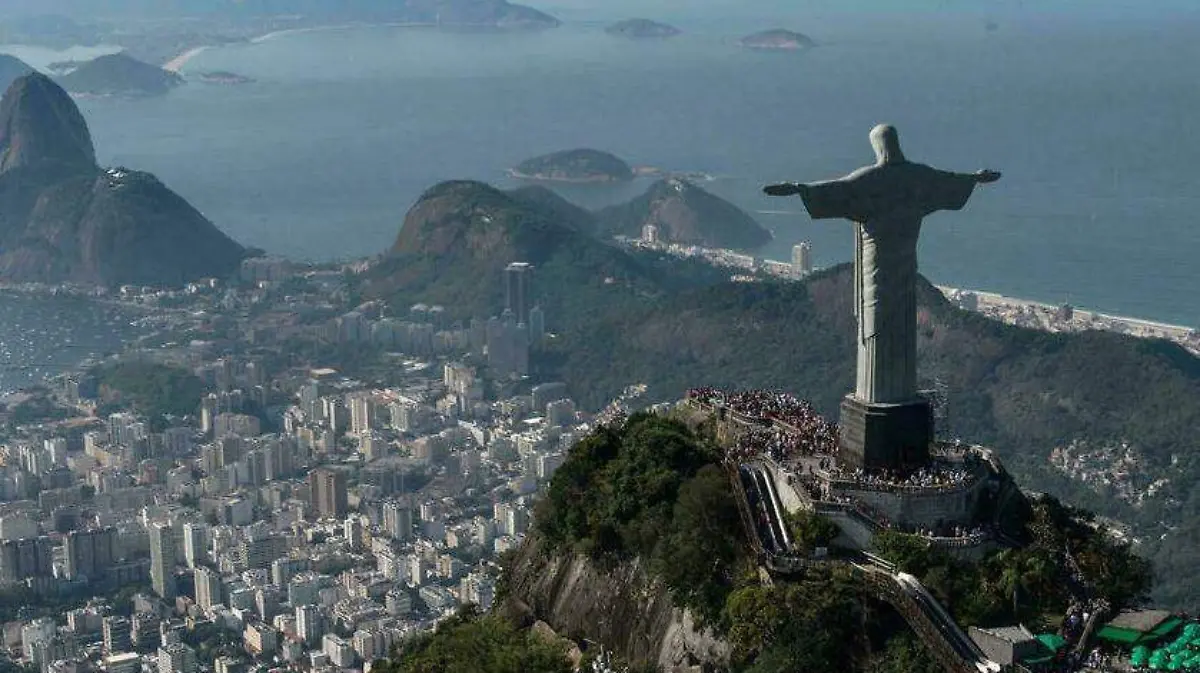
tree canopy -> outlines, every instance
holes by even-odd
[[[585,553],[601,561],[640,556],[649,560],[651,570],[671,588],[678,604],[695,609],[702,619],[717,620],[732,582],[735,565],[744,546],[740,523],[729,479],[717,464],[718,454],[714,446],[677,421],[649,414],[631,416],[622,428],[603,428],[579,442],[553,477],[546,496],[536,505],[535,522],[538,532],[554,547]]]
[[[471,671],[475,673],[573,673],[573,667],[562,645],[535,632],[519,630],[500,617],[480,615],[477,610],[466,608],[458,615],[441,623],[434,633],[417,636],[401,645],[392,659],[375,663],[372,669],[378,673],[446,673],[452,671]]]

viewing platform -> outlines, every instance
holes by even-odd
[[[837,426],[824,420],[808,403],[784,393],[757,391],[731,393],[703,389],[691,391],[684,405],[714,420],[717,439],[726,452],[726,460],[732,467],[747,466],[767,474],[783,511],[814,511],[832,519],[842,531],[841,545],[851,548],[870,549],[875,535],[886,530],[919,535],[938,547],[967,556],[981,555],[995,546],[1000,535],[993,524],[997,519],[990,511],[1007,476],[986,448],[957,442],[935,442],[930,448],[930,460],[910,470],[869,470],[845,468],[839,460]]]

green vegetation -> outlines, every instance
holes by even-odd
[[[236,656],[241,650],[241,639],[236,633],[211,622],[201,622],[194,627],[186,631],[183,638],[186,644],[196,649],[197,657],[203,661],[211,661],[220,656]]]
[[[56,615],[60,617],[66,612],[86,605],[95,595],[91,589],[83,588],[60,594],[44,594],[36,592],[22,584],[11,584],[0,587],[0,621],[5,622],[34,619],[39,617]],[[151,588],[148,582],[126,585],[107,596],[117,614],[127,616],[131,613],[133,595],[150,592]]]
[[[389,255],[364,276],[352,278],[365,299],[384,299],[396,310],[406,310],[414,303],[440,304],[463,320],[498,315],[505,303],[503,277],[505,265],[514,261],[530,262],[536,269],[530,297],[545,310],[552,332],[594,323],[596,318],[652,303],[666,292],[724,281],[728,275],[696,262],[683,263],[658,255],[632,255],[592,236],[587,215],[540,190],[500,191],[482,183],[460,181],[440,184],[428,190],[410,211]],[[449,269],[465,269],[467,273],[450,273]]]
[[[1004,325],[950,306],[931,286],[922,286],[919,341],[922,385],[930,388],[936,380],[947,386],[949,405],[938,434],[990,445],[1024,488],[1053,493],[1075,505],[1132,525],[1135,535],[1148,540],[1137,552],[1157,561],[1159,581],[1153,599],[1167,607],[1182,607],[1200,599],[1200,585],[1190,581],[1190,568],[1200,561],[1200,491],[1187,487],[1200,478],[1200,440],[1190,429],[1200,426],[1200,361],[1173,345],[1107,333],[1050,334]],[[853,387],[853,322],[850,268],[841,266],[801,283],[732,284],[686,290],[586,320],[542,348],[536,362],[540,377],[567,382],[573,397],[585,407],[599,408],[632,381],[648,383],[650,399],[679,399],[690,386],[707,385],[735,388],[778,388],[811,400],[826,417],[835,417],[841,397]],[[1140,502],[1123,499],[1114,489],[1093,489],[1049,468],[1050,451],[1077,439],[1096,447],[1128,444],[1142,456],[1141,470],[1129,476],[1135,486],[1144,490],[1157,475],[1170,478],[1156,496]]]
[[[607,207],[597,212],[596,216],[603,231],[610,235],[619,234],[640,238],[644,224],[652,224],[658,227],[661,240],[684,244],[718,248],[755,249],[769,242],[773,235],[752,217],[733,204],[682,179],[670,178],[655,182],[641,195],[624,204]]]
[[[794,541],[794,545],[804,554],[811,554],[817,547],[829,547],[841,531],[834,522],[825,516],[804,510],[797,510],[796,512],[785,515],[790,532]]]
[[[1093,526],[1093,518],[1089,513],[1064,506],[1052,498],[1044,497],[1034,503],[1031,519],[1027,525],[1029,544],[1025,548],[997,551],[978,564],[957,560],[914,536],[897,533],[884,533],[876,537],[877,550],[901,569],[918,577],[963,625],[994,625],[1020,622],[1037,625],[1047,615],[1062,615],[1070,600],[1070,572],[1063,555],[1068,549],[1081,571],[1099,595],[1107,597],[1116,609],[1144,600],[1153,580],[1150,563]]]
[[[12,427],[37,423],[43,423],[59,421],[75,415],[74,411],[58,405],[53,400],[46,396],[45,391],[40,391],[31,397],[7,409],[0,408],[0,414],[7,414],[7,424]]]
[[[622,427],[601,428],[582,440],[555,474],[544,498],[537,505],[534,522],[536,533],[557,553],[585,553],[603,565],[640,557],[653,575],[668,587],[677,606],[689,608],[733,646],[732,669],[741,673],[807,670],[858,670],[869,661],[864,653],[859,661],[850,661],[847,643],[856,643],[854,650],[865,653],[878,650],[871,662],[921,660],[924,655],[888,641],[905,631],[905,624],[881,624],[870,601],[848,567],[818,567],[793,580],[776,579],[772,586],[761,586],[754,562],[749,558],[728,475],[715,463],[716,455],[709,441],[673,419],[638,413]],[[827,545],[836,535],[836,527],[825,517],[798,514],[789,521],[798,538],[813,547]],[[866,642],[868,626],[879,632],[876,642]],[[507,572],[501,581],[502,593],[510,592]]]
[[[557,337],[537,347],[532,364],[535,379],[566,381],[572,398],[585,408],[600,409],[632,382],[646,383],[651,401],[679,399],[689,387],[778,388],[811,400],[826,417],[835,417],[842,395],[853,388],[854,332],[852,270],[845,264],[799,282],[726,283],[728,275],[688,262],[620,252],[583,232],[585,219],[577,213],[578,226],[557,225],[567,208],[542,194],[519,198],[475,183],[451,183],[434,188],[409,215],[393,256],[373,270],[363,292],[399,308],[421,301],[460,308],[464,319],[492,316],[503,307],[503,264],[517,260],[535,263],[533,291]],[[1200,584],[1190,581],[1193,567],[1200,562],[1200,490],[1189,487],[1200,479],[1200,437],[1191,430],[1200,426],[1200,361],[1174,345],[1108,333],[1050,334],[1005,325],[953,307],[931,285],[919,287],[919,341],[922,387],[944,384],[949,402],[938,433],[991,446],[1023,488],[1056,494],[1065,501],[1130,525],[1133,535],[1145,541],[1137,551],[1156,561],[1159,579],[1153,599],[1166,607],[1183,608],[1200,600]],[[1139,469],[1128,475],[1135,489],[1144,490],[1158,477],[1166,478],[1153,497],[1138,500],[1112,488],[1073,482],[1049,466],[1050,451],[1075,439],[1093,447],[1129,445],[1139,457]]]
[[[679,605],[692,608],[701,618],[715,623],[732,587],[735,566],[743,547],[740,522],[728,479],[717,464],[717,450],[677,421],[647,414],[633,415],[622,428],[602,428],[580,442],[555,474],[546,496],[539,503],[535,514],[538,531],[551,546],[585,553],[599,560],[616,560],[637,556],[649,559],[652,571],[667,584]]]
[[[751,586],[739,589],[730,596],[725,609],[730,626],[728,637],[733,649],[732,663],[736,669],[752,673],[790,671],[849,670],[851,652],[865,650],[862,641],[864,615],[860,591],[848,571],[838,569],[826,574],[814,574],[799,581],[778,583],[771,587]]]
[[[129,407],[151,418],[160,418],[167,415],[182,416],[196,413],[201,397],[205,392],[203,382],[186,370],[158,363],[135,361],[127,361],[102,365],[92,370],[91,374],[96,378],[101,390],[101,397],[109,409]]]
[[[372,669],[378,673],[445,673],[451,671],[471,671],[475,673],[572,673],[573,668],[562,645],[531,631],[521,631],[497,616],[480,616],[476,610],[466,608],[455,617],[441,623],[435,633],[419,635],[400,646],[391,660],[375,662]]]
[[[888,639],[884,648],[869,664],[866,668],[874,673],[943,673],[944,669],[933,659],[912,633],[900,632]]]

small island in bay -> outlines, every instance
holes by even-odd
[[[610,35],[631,38],[666,38],[680,34],[680,30],[673,26],[641,18],[634,18],[621,21],[608,26],[604,31]]]
[[[626,182],[634,179],[634,170],[624,161],[612,154],[594,149],[573,149],[540,156],[525,161],[509,171],[511,176],[519,179],[552,182],[591,183]]]
[[[741,46],[752,49],[763,50],[794,51],[807,49],[813,47],[816,43],[808,36],[797,32],[781,29],[773,29],[744,37],[738,42]]]
[[[199,73],[195,77],[201,82],[211,84],[220,84],[229,85],[248,84],[257,81],[252,78],[235,73],[224,71],[212,71]]]
[[[58,78],[58,83],[71,94],[90,96],[150,96],[163,95],[184,82],[178,74],[138,60],[122,52],[102,56],[80,65],[72,71]]]

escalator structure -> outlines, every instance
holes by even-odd
[[[944,608],[914,576],[896,571],[896,566],[877,556],[865,553],[862,561],[851,564],[874,596],[893,606],[947,673],[999,673],[1002,667],[989,659],[958,625]],[[742,520],[753,546],[766,568],[776,575],[795,574],[815,562],[794,553],[782,506],[772,476],[763,465],[755,463],[745,463],[729,470]]]

